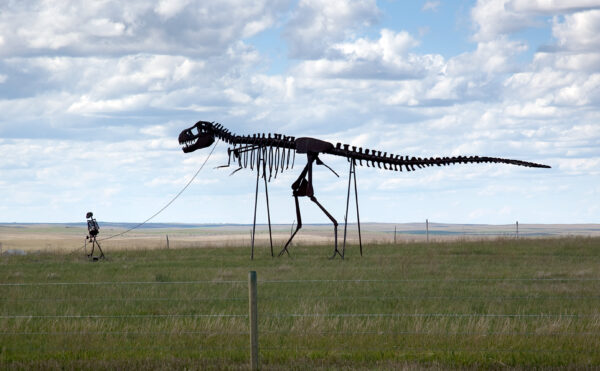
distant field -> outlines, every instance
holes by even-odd
[[[100,243],[108,251],[121,250],[166,248],[166,240],[168,235],[170,248],[201,247],[221,247],[250,246],[252,225],[214,225],[149,223],[142,228]],[[0,224],[0,248],[4,251],[15,249],[32,252],[69,252],[82,247],[87,231],[82,223],[64,224]],[[477,240],[516,237],[516,225],[474,225],[429,223],[429,242],[467,240]],[[414,242],[423,242],[427,240],[425,223],[408,223],[402,224],[380,223],[367,223],[362,225],[362,242],[373,244],[386,244],[394,242],[394,229],[396,229],[396,239],[397,243]],[[559,225],[537,224],[519,224],[519,237],[595,236],[600,237],[600,224],[583,224]],[[330,224],[304,225],[293,242],[302,245],[333,244],[333,228]],[[101,223],[100,240],[125,231],[136,224],[112,223]],[[275,246],[281,248],[291,233],[292,225],[273,225],[273,237]],[[257,243],[264,246],[268,243],[268,229],[266,225],[257,225]],[[359,243],[356,223],[348,226],[347,237],[349,243]],[[339,228],[340,242],[343,236],[343,224]]]
[[[391,369],[504,368],[599,368],[600,360],[600,237],[571,237],[442,241],[434,243],[366,244],[364,257],[359,257],[357,245],[348,246],[346,261],[328,259],[332,246],[295,245],[289,257],[272,259],[264,243],[258,248],[255,261],[249,260],[249,247],[208,247],[193,239],[186,243],[186,232],[182,229],[172,238],[181,245],[171,249],[130,249],[125,239],[119,249],[107,249],[108,260],[92,264],[79,253],[29,253],[25,256],[3,255],[0,260],[0,368],[60,368],[95,369],[102,368],[167,369],[246,368],[249,361],[247,275],[251,269],[258,273],[260,363],[263,369],[353,369],[370,368]],[[140,235],[160,234],[164,231],[144,231]],[[71,234],[79,237],[81,229]]]

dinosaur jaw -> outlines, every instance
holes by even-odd
[[[182,151],[185,153],[193,152],[199,149],[205,148],[211,145],[215,141],[214,136],[211,131],[207,131],[206,123],[200,122],[195,125],[187,129],[184,129],[180,134],[178,139],[179,143],[182,147]]]
[[[205,148],[211,145],[214,141],[214,137],[209,134],[201,134],[194,137],[185,136],[183,139],[180,134],[179,142],[182,147],[182,152],[187,153],[193,152],[199,149]]]

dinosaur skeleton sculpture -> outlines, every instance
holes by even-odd
[[[347,220],[351,183],[353,177],[356,201],[360,251],[362,256],[362,247],[355,168],[357,164],[373,167],[396,171],[413,171],[417,168],[472,163],[502,163],[533,168],[551,168],[546,165],[517,160],[492,157],[473,156],[435,157],[426,158],[401,156],[339,143],[335,145],[318,139],[306,137],[297,138],[278,134],[254,134],[250,136],[235,135],[218,123],[199,121],[193,126],[182,131],[179,136],[179,141],[185,154],[210,146],[217,138],[229,144],[228,153],[228,164],[219,167],[229,167],[233,161],[238,163],[238,167],[232,174],[244,168],[256,169],[257,175],[252,242],[252,259],[254,254],[254,238],[256,222],[256,212],[259,177],[264,178],[271,247],[271,253],[273,257],[273,249],[267,186],[267,176],[269,181],[280,173],[294,166],[295,154],[306,154],[307,162],[296,181],[291,186],[295,202],[297,222],[296,228],[279,254],[289,253],[288,247],[295,235],[302,228],[302,223],[298,197],[307,197],[318,206],[333,223],[335,244],[333,259],[338,253],[343,260],[345,248]],[[313,183],[313,164],[323,165],[339,177],[339,175],[319,158],[320,153],[346,157],[350,165],[344,234],[344,242],[342,251],[338,251],[337,236],[338,221],[319,203],[314,194]]]

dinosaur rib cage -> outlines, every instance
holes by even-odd
[[[268,177],[269,182],[272,177],[276,178],[278,174],[289,168],[293,168],[295,160],[295,151],[290,148],[285,148],[262,145],[239,145],[235,142],[232,148],[228,148],[228,154],[229,160],[228,164],[237,162],[239,166],[232,174],[244,168],[249,168],[253,171],[255,167],[259,172],[262,164],[262,177]]]
[[[290,167],[290,158],[292,169],[294,164],[296,148],[296,138],[292,136],[287,136],[280,134],[256,134],[245,136],[235,135],[220,124],[215,124],[213,128],[215,136],[232,146],[228,149],[229,162],[238,162],[239,168],[234,171],[250,167],[251,170],[263,163],[263,177],[268,172],[269,181],[274,172],[274,176]],[[362,166],[364,160],[367,167],[377,167],[381,169],[397,171],[413,171],[417,168],[473,163],[501,163],[527,167],[542,168],[550,168],[550,166],[536,163],[518,160],[483,156],[468,156],[434,157],[424,158],[395,155],[390,153],[362,148],[345,144],[338,143],[322,153],[344,157]]]
[[[232,133],[220,124],[215,124],[213,128],[215,136],[230,145],[228,149],[228,164],[237,162],[239,166],[232,174],[244,168],[256,169],[259,171],[262,163],[263,177],[268,177],[269,181],[283,171],[293,167],[295,162],[295,137],[292,137],[279,134],[254,134],[251,136],[240,136]]]

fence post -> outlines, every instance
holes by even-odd
[[[251,370],[258,370],[258,335],[257,312],[257,280],[256,271],[250,271],[248,276],[249,292],[249,311],[250,333],[250,348],[251,352],[250,365]]]
[[[166,238],[166,248],[169,249],[169,238],[167,233]]]
[[[517,220],[516,222],[516,237],[518,240],[519,236],[519,225]]]
[[[397,228],[395,225],[394,230],[394,244],[395,246],[397,241],[396,236]]]
[[[428,219],[426,219],[426,240],[428,244],[429,242],[429,226]]]

